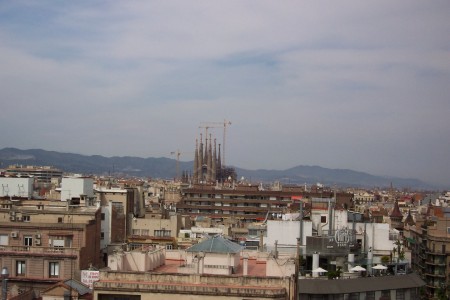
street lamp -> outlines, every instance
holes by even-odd
[[[1,272],[2,284],[2,300],[6,300],[7,298],[7,283],[9,275],[9,272],[7,267],[3,267]]]

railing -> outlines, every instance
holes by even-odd
[[[28,254],[59,254],[69,256],[74,255],[78,255],[79,251],[79,250],[74,248],[52,247],[48,247],[26,246],[0,246],[0,255],[3,253],[8,252],[12,252]]]
[[[204,265],[204,268],[207,269],[228,269],[232,267],[225,265],[224,265]]]
[[[440,251],[435,251],[430,249],[426,249],[425,253],[426,252],[428,254],[438,256],[446,256],[447,254],[447,253]]]
[[[429,272],[429,271],[425,273],[426,276],[435,277],[444,277],[446,276],[445,272]]]
[[[445,260],[426,260],[425,263],[431,265],[441,266],[445,266],[446,264]]]

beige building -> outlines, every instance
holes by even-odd
[[[63,300],[68,298],[72,300],[85,299],[92,299],[92,292],[87,286],[76,280],[70,279],[63,281],[59,282],[43,291],[41,294],[42,300]]]
[[[177,214],[170,214],[168,210],[164,210],[158,211],[147,211],[144,218],[133,218],[133,219],[130,225],[131,229],[131,234],[128,238],[128,242],[132,248],[136,248],[147,245],[161,245],[168,249],[174,249],[178,248],[177,239],[180,230],[191,228],[191,221],[189,217],[184,217]]]
[[[237,300],[248,299],[296,299],[294,296],[294,286],[291,277],[286,278],[274,277],[237,276],[185,274],[171,274],[144,272],[136,272],[100,271],[100,281],[94,283],[94,300],[99,300],[125,298],[135,300],[157,300],[176,299],[180,300],[215,299]]]
[[[1,199],[0,218],[0,264],[9,269],[8,290],[9,296],[14,296],[33,289],[34,296],[38,298],[42,290],[59,281],[71,278],[80,279],[80,270],[93,266],[98,268],[102,267],[100,247],[100,211],[97,207],[79,206],[69,206],[68,202],[41,200],[19,200]]]
[[[371,203],[375,201],[375,195],[366,191],[359,191],[355,193],[354,194],[353,199],[356,204],[366,204]]]
[[[191,247],[186,250],[168,250],[158,247],[152,247],[144,251],[143,249],[125,252],[120,251],[109,257],[108,268],[100,271],[100,280],[94,283],[94,299],[111,299],[125,297],[132,299],[236,299],[295,299],[295,289],[293,272],[279,272],[280,267],[294,271],[292,258],[280,259],[276,263],[266,264],[271,258],[258,252],[243,252],[242,247],[220,236],[216,236]]]
[[[411,261],[413,270],[420,274],[426,283],[426,292],[431,297],[444,292],[447,296],[450,295],[450,234],[449,217],[441,216],[435,217],[421,218],[416,219],[416,224],[411,226],[405,226],[404,232],[406,239],[406,245],[411,252]],[[436,211],[441,209],[435,207]]]

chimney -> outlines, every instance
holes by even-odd
[[[313,254],[312,269],[313,270],[317,269],[318,267],[319,269],[319,254],[318,252],[314,252]],[[319,273],[317,272],[313,272],[313,277],[318,277],[319,275]]]
[[[244,253],[243,260],[243,276],[247,276],[248,274],[248,253]]]
[[[351,253],[349,253],[348,256],[348,270],[349,270],[353,267],[354,263],[355,254]]]
[[[274,257],[276,260],[278,257],[278,240],[275,240],[275,244]]]

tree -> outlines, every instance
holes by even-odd
[[[328,271],[327,275],[329,280],[330,279],[339,278],[342,272],[341,269],[341,267],[338,267],[336,271]]]
[[[400,261],[403,261],[405,258],[405,253],[403,249],[399,252],[398,257]]]
[[[390,257],[388,256],[382,256],[381,259],[381,263],[384,264],[385,264],[389,263],[390,259]]]
[[[446,289],[445,285],[443,285],[438,289],[436,291],[436,296],[438,300],[444,300],[448,299],[446,293]]]

